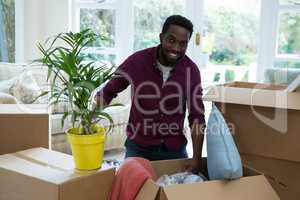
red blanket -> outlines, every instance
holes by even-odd
[[[149,161],[145,159],[137,157],[130,157],[132,158],[127,158],[121,166],[116,173],[116,177],[113,186],[112,191],[110,196],[110,200],[134,200],[140,190],[148,178],[156,179],[155,178],[155,173]]]

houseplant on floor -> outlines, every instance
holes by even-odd
[[[94,90],[102,84],[111,79],[113,75],[113,67],[108,68],[103,62],[99,67],[99,61],[95,62],[85,62],[82,53],[83,49],[97,40],[99,36],[89,29],[76,33],[71,32],[58,34],[58,35],[47,40],[45,44],[38,44],[38,48],[42,54],[42,58],[36,61],[40,62],[48,68],[48,74],[47,79],[50,83],[50,89],[39,96],[49,95],[50,99],[50,105],[66,101],[69,105],[69,109],[63,114],[62,121],[62,127],[66,118],[71,117],[72,127],[66,131],[74,159],[76,168],[82,170],[91,170],[101,167],[104,150],[104,144],[106,136],[110,129],[113,122],[111,116],[105,112],[104,107],[102,107],[91,108],[91,100]],[[108,119],[110,128],[106,129],[98,124],[101,119]],[[120,104],[114,104],[105,107],[116,106],[120,106]]]

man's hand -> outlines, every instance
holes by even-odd
[[[186,170],[193,173],[199,173],[199,172],[201,168],[201,160],[199,159],[191,159],[190,161],[189,159],[189,163],[188,161],[186,165]]]

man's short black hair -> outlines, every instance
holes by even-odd
[[[166,20],[163,25],[162,31],[162,35],[163,34],[167,32],[170,25],[177,25],[182,27],[186,29],[190,32],[190,37],[192,36],[193,30],[193,26],[192,22],[188,19],[180,15],[170,15]]]

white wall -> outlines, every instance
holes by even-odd
[[[69,16],[68,4],[69,0],[24,0],[24,61],[29,62],[40,57],[40,55],[37,46],[37,42],[43,42],[49,37],[61,32],[64,32],[69,30],[68,18]]]

